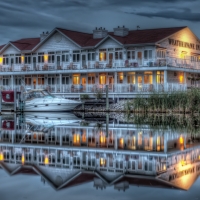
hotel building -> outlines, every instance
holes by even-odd
[[[91,121],[83,124],[78,122],[66,125],[55,125],[48,127],[46,121],[43,125],[36,123],[29,123],[28,117],[23,119],[23,123],[19,123],[16,117],[8,119],[0,116],[1,127],[0,136],[0,167],[11,175],[24,174],[41,176],[41,180],[50,184],[54,189],[58,190],[72,186],[94,181],[94,187],[103,189],[108,186],[114,186],[115,189],[127,189],[129,184],[171,188],[187,190],[191,187],[200,174],[200,154],[199,135],[193,135],[179,131],[173,131],[169,129],[163,130],[151,130],[147,125],[140,128],[135,124],[115,123],[110,121],[107,125],[97,129],[95,123]]]
[[[109,32],[103,28],[97,28],[93,30],[93,34],[58,28],[53,29],[50,33],[43,33],[37,38],[27,38],[8,42],[7,44],[0,46],[0,90],[21,90],[21,84],[27,88],[44,88],[53,93],[59,93],[71,97],[79,98],[81,93],[85,93],[91,95],[100,88],[104,93],[105,85],[108,85],[110,97],[132,97],[133,93],[141,92],[146,93],[156,90],[159,91],[185,90],[192,86],[196,86],[199,84],[200,76],[199,72],[200,68],[200,42],[197,36],[187,27],[160,28],[156,29],[136,30],[130,30],[124,26],[114,28],[113,32]]]

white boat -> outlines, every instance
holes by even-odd
[[[57,97],[51,94],[45,90],[43,89],[32,89],[34,90],[27,91],[25,94],[26,98],[25,99],[25,104],[24,111],[50,111],[48,112],[55,111],[67,111],[72,110],[77,106],[81,104],[81,101],[79,101],[67,99],[61,97]]]

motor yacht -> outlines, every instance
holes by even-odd
[[[72,110],[77,106],[81,104],[81,101],[67,99],[60,97],[55,96],[43,89],[34,89],[26,92],[25,93],[25,104],[24,111],[66,111]]]

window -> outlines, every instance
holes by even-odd
[[[88,53],[88,61],[95,61],[95,53]]]
[[[25,56],[25,64],[31,64],[31,56]]]
[[[3,85],[9,85],[9,78],[3,78]]]
[[[135,72],[129,72],[127,75],[127,83],[130,84],[135,84]]]
[[[99,55],[99,61],[106,61],[106,52],[100,52]]]
[[[130,60],[134,60],[135,58],[135,51],[129,51],[131,50],[127,51],[127,59]]]
[[[54,63],[55,59],[55,56],[53,55],[48,55],[48,63]]]
[[[69,62],[69,54],[65,54],[63,55],[62,56],[62,62]]]
[[[157,58],[165,58],[166,56],[166,51],[164,50],[157,50]]]
[[[44,56],[42,55],[38,55],[38,62],[40,63],[44,63]]]
[[[95,84],[95,74],[88,74],[88,84]]]
[[[122,53],[124,52],[120,51],[115,51],[115,60],[122,60],[123,58],[123,54]]]
[[[119,72],[117,75],[117,83],[123,83],[123,72]]]
[[[152,59],[152,50],[145,50],[144,53],[144,59]]]
[[[77,85],[80,84],[80,76],[78,75],[73,75],[73,84]]]
[[[80,60],[80,54],[74,53],[73,54],[73,62],[79,62]]]
[[[152,84],[153,82],[153,76],[152,72],[144,72],[144,84]]]
[[[27,85],[31,85],[31,77],[25,77],[25,84]]]
[[[99,84],[106,84],[106,74],[100,74],[99,77]]]
[[[15,57],[15,64],[21,64],[21,56],[17,57]]]
[[[8,65],[9,63],[9,58],[7,57],[3,57],[3,65]]]
[[[157,71],[156,80],[157,84],[163,84],[164,82],[164,71]]]
[[[66,77],[62,77],[62,84],[69,84],[69,77],[67,75]]]
[[[38,85],[44,85],[44,75],[38,75]]]

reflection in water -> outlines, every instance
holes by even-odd
[[[22,173],[40,175],[42,182],[47,182],[54,188],[58,190],[64,188],[93,181],[94,187],[103,189],[114,184],[114,189],[120,190],[124,190],[128,189],[130,184],[137,185],[143,185],[153,187],[160,187],[181,189],[188,190],[200,174],[200,135],[185,131],[183,128],[178,129],[170,128],[170,126],[154,127],[148,123],[138,126],[138,124],[128,123],[120,123],[115,120],[107,118],[100,122],[95,120],[83,120],[70,113],[36,114],[32,113],[28,113],[23,115],[1,116],[0,149],[0,166],[11,175]]]

